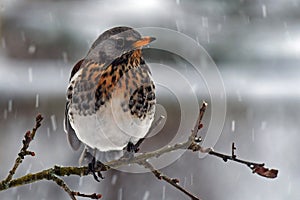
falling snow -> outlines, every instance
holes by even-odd
[[[30,66],[28,69],[28,75],[30,84],[31,83],[33,82],[33,74],[32,69]]]
[[[204,28],[208,28],[208,18],[206,17],[202,17],[202,25]]]
[[[15,195],[17,193],[18,189],[19,188],[14,187],[16,188],[12,188],[11,193],[13,195]]]
[[[239,102],[242,102],[242,99],[241,94],[239,90],[236,91],[237,97]]]
[[[289,31],[287,29],[284,33],[285,38],[286,40],[289,44],[292,43],[292,39]]]
[[[1,45],[4,50],[6,47],[6,42],[4,37],[2,37],[1,40]]]
[[[199,37],[197,36],[196,35],[196,40],[198,44],[199,45],[200,45],[199,41]]]
[[[25,32],[23,31],[21,31],[21,37],[23,42],[25,42],[26,41]]]
[[[193,182],[194,176],[191,172],[190,179],[190,184],[192,187],[194,180]]]
[[[231,131],[234,132],[235,130],[235,120],[232,120],[231,125]]]
[[[39,106],[39,94],[36,94],[35,105],[36,108],[40,107]]]
[[[56,131],[57,128],[56,119],[55,115],[51,115],[50,119],[51,117],[51,121],[52,129],[54,131]]]
[[[187,181],[187,177],[184,177],[183,187],[185,188],[186,186]]]
[[[63,79],[64,77],[64,72],[62,67],[60,70],[60,78]]]
[[[165,200],[166,196],[166,186],[164,185],[162,189],[162,200]]]
[[[4,109],[3,116],[4,119],[7,119],[8,112],[7,109]]]
[[[45,165],[43,161],[40,161],[39,163],[43,169],[44,167],[45,169]]]
[[[28,53],[32,55],[33,54],[36,52],[36,47],[34,45],[30,45],[28,49]]]
[[[51,135],[50,134],[50,129],[51,128],[47,127],[47,136],[49,139]]]
[[[13,100],[9,100],[8,103],[8,112],[12,112],[13,102]]]
[[[207,43],[210,43],[210,34],[208,30],[206,34],[207,36]]]
[[[123,189],[121,188],[119,188],[118,193],[118,200],[122,200],[123,193]]]
[[[51,22],[53,22],[53,16],[52,12],[49,12],[48,15],[50,23]]]
[[[149,191],[145,191],[143,198],[143,200],[148,200],[150,193]]]
[[[180,24],[179,20],[176,20],[175,24],[176,22],[176,28],[178,32],[181,32],[180,27],[180,26],[179,22]]]
[[[113,175],[112,177],[111,184],[114,185],[115,185],[118,177],[116,176],[118,175]]]
[[[266,121],[262,121],[261,124],[261,129],[264,130],[266,129],[267,123]]]
[[[26,171],[26,174],[30,173],[32,167],[32,163],[30,163]]]
[[[80,188],[83,184],[83,181],[84,177],[80,177],[79,180],[78,185]]]
[[[217,26],[217,30],[220,32],[222,29],[222,24],[218,24]]]
[[[267,10],[266,5],[263,4],[262,7],[262,14],[265,19],[267,16]]]
[[[249,24],[251,19],[250,20],[250,16],[247,16],[246,19],[246,24]]]
[[[67,63],[68,61],[68,56],[67,52],[63,51],[65,52],[62,52],[62,55],[64,63]]]
[[[288,188],[287,193],[290,194],[291,194],[292,189],[292,185],[291,181],[289,181],[288,186]]]

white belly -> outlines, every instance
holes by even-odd
[[[142,120],[131,115],[130,112],[124,112],[121,107],[118,98],[112,98],[112,100],[100,107],[100,110],[96,114],[84,116],[79,115],[74,113],[73,117],[73,121],[71,124],[75,131],[78,138],[84,143],[92,148],[96,148],[101,151],[122,150],[129,142],[136,143],[139,139],[144,137],[147,133],[150,127],[153,120],[154,114],[154,110]]]

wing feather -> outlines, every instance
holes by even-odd
[[[67,135],[68,141],[72,149],[76,151],[77,150],[81,147],[82,142],[80,141],[76,135],[75,131],[72,127],[70,123],[68,112],[69,108],[69,106],[71,99],[72,98],[68,97],[66,98],[71,98],[67,100],[65,110],[64,127],[64,129]],[[69,82],[72,78],[81,67],[82,63],[83,63],[84,59],[82,59],[76,63],[71,72],[71,75],[69,80]]]

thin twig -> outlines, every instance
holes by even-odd
[[[78,192],[73,192],[71,193],[75,196],[77,196],[93,199],[99,199],[103,196],[100,194],[95,194],[97,193],[89,194],[85,194]]]
[[[233,142],[232,145],[232,155],[228,155],[217,152],[213,150],[210,151],[209,154],[212,155],[222,158],[225,161],[223,162],[227,162],[229,160],[235,161],[235,162],[247,165],[249,167],[256,165],[260,166],[264,166],[264,163],[257,163],[244,160],[238,159],[234,151],[236,150],[236,148]]]
[[[236,154],[235,153],[236,148],[234,143],[232,143],[231,155],[228,155],[214,151],[212,148],[205,148],[201,147],[198,143],[194,142],[189,146],[190,151],[191,150],[195,152],[198,151],[199,151],[203,153],[207,153],[210,155],[212,155],[223,159],[224,162],[228,162],[226,161],[231,160],[238,163],[243,164],[250,168],[252,171],[252,172],[264,177],[269,178],[276,178],[278,174],[278,170],[276,169],[271,169],[264,167],[266,165],[263,163],[257,163],[244,160],[240,159],[238,159]]]
[[[202,104],[201,108],[200,108],[197,120],[195,125],[192,131],[191,137],[190,138],[191,142],[194,141],[194,140],[197,136],[198,131],[202,128],[202,124],[201,123],[205,112],[208,104],[204,101],[203,100]]]
[[[162,173],[162,172],[154,168],[150,163],[146,161],[141,161],[143,162],[137,163],[139,164],[150,170],[159,180],[163,180],[170,184],[174,187],[176,188],[188,196],[193,200],[201,200],[201,199],[197,197],[193,194],[185,189],[179,185],[179,180],[174,178],[171,178],[163,174]]]
[[[24,136],[23,145],[19,153],[11,170],[10,170],[8,175],[6,179],[0,182],[2,186],[3,185],[7,185],[8,182],[12,180],[13,176],[15,173],[17,169],[22,162],[25,156],[29,155],[34,156],[35,156],[35,153],[27,150],[31,141],[34,139],[35,134],[37,130],[41,125],[43,118],[41,114],[38,114],[35,121],[36,121],[35,126],[30,133],[30,131],[27,131]]]
[[[76,200],[76,196],[86,197],[93,199],[97,199],[101,198],[101,195],[96,193],[87,195],[77,192],[72,191],[64,181],[57,176],[75,175],[76,174],[80,176],[89,174],[89,171],[87,167],[83,168],[69,167],[62,168],[58,166],[53,166],[55,167],[33,174],[28,174],[20,178],[12,179],[15,173],[19,166],[22,162],[25,156],[29,155],[33,156],[36,154],[33,152],[28,150],[30,144],[32,140],[33,140],[38,129],[41,125],[43,118],[41,114],[38,114],[35,121],[35,125],[32,131],[27,131],[24,136],[23,145],[13,166],[8,175],[4,180],[0,182],[0,191],[3,190],[14,187],[31,183],[44,179],[53,181],[59,186],[66,192],[67,192],[72,200]]]
[[[278,175],[278,170],[276,169],[271,169],[264,167],[266,165],[263,163],[257,163],[244,160],[240,159],[238,159],[235,153],[236,148],[234,143],[232,143],[232,156],[228,155],[217,152],[211,149],[208,153],[211,155],[213,155],[221,158],[226,162],[229,160],[231,160],[235,162],[243,164],[249,167],[252,171],[252,172],[264,177],[269,178],[276,178]]]
[[[36,182],[42,180],[52,180],[52,175],[60,176],[60,177],[72,175],[85,176],[89,174],[88,171],[88,167],[67,167],[53,166],[55,167],[51,168],[35,173],[31,173],[21,177],[14,179],[11,180],[7,185],[8,188],[16,187],[19,186]],[[0,191],[3,190],[8,189],[2,185],[4,184],[0,184]]]
[[[62,179],[53,174],[51,174],[50,176],[49,174],[48,180],[52,180],[53,181],[59,186],[69,195],[72,200],[76,200],[76,198],[72,191]]]
[[[103,196],[100,194],[95,194],[97,193],[89,194],[85,194],[78,192],[72,191],[64,181],[60,178],[53,174],[50,175],[48,180],[52,180],[66,192],[67,192],[70,197],[72,200],[76,200],[76,197],[74,196],[78,196],[92,199],[99,199]]]

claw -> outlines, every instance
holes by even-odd
[[[97,182],[101,182],[100,181],[98,177],[102,178],[100,179],[104,179],[104,178],[100,171],[97,172],[97,175],[95,169],[101,166],[101,169],[103,165],[104,167],[104,164],[99,161],[96,162],[96,160],[94,156],[92,160],[88,165],[88,169],[90,174],[91,172],[94,178]]]
[[[127,145],[127,152],[135,152],[135,145],[131,142],[130,141]]]
[[[126,149],[124,153],[124,156],[122,157],[129,159],[133,158],[134,157],[134,153],[136,153],[139,149],[137,145],[135,145],[131,142],[130,141],[127,145]]]

